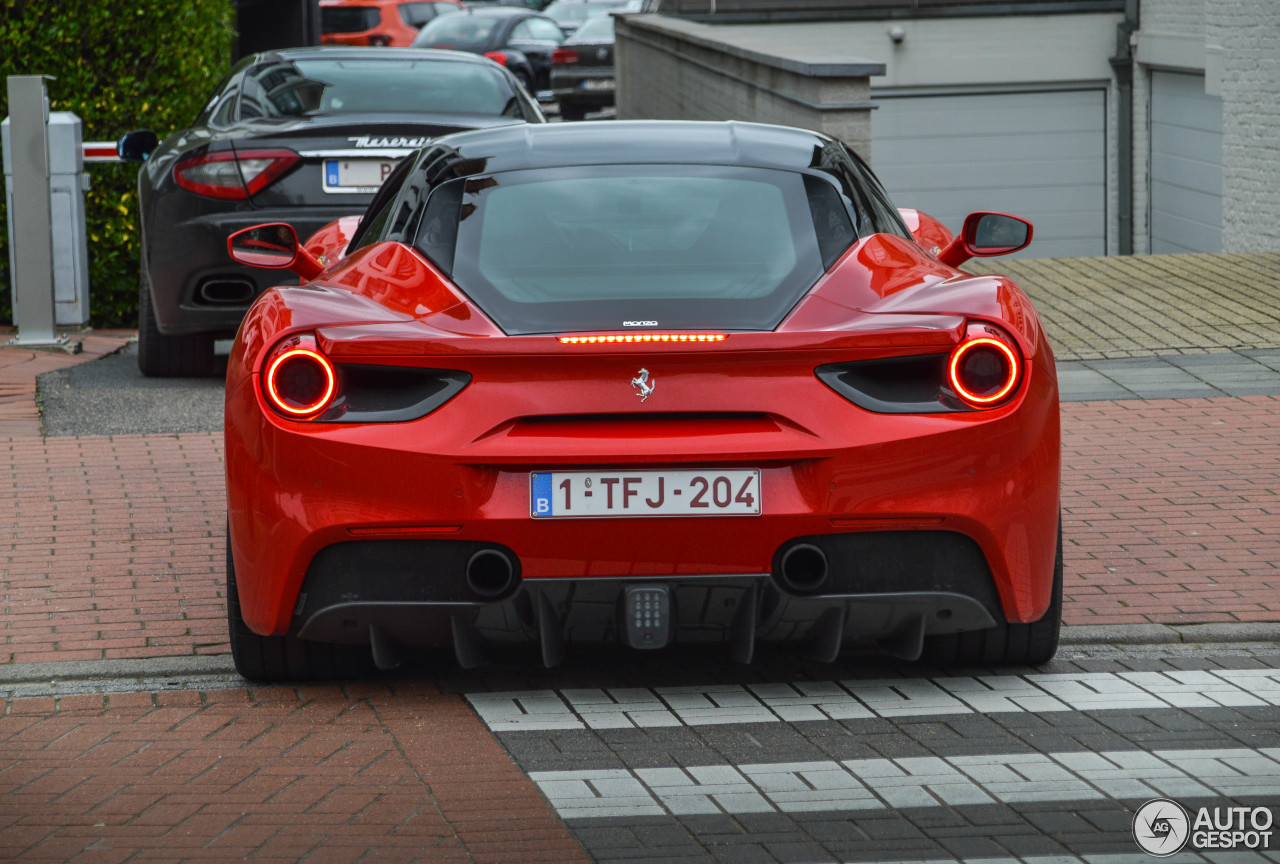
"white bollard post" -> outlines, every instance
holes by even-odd
[[[11,281],[14,318],[19,333],[10,344],[26,347],[62,346],[67,338],[56,334],[54,288],[54,254],[51,219],[48,131],[49,108],[45,83],[47,76],[9,76],[7,83],[10,118],[10,146],[5,155],[12,171],[14,206],[7,215],[12,228],[13,247]]]

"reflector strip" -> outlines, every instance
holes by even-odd
[[[644,334],[613,334],[582,336],[559,336],[558,341],[563,344],[602,344],[625,343],[674,343],[717,342],[724,341],[728,334],[702,333],[646,333]]]

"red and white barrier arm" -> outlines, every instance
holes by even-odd
[[[103,142],[82,142],[83,162],[88,163],[119,163],[123,161],[118,155],[116,142],[107,141]]]

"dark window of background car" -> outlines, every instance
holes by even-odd
[[[372,29],[378,25],[380,20],[379,10],[375,7],[321,7],[321,32],[326,34],[335,33],[353,33],[366,31]]]
[[[439,16],[423,27],[412,43],[412,47],[436,47],[470,51],[481,51],[488,45],[491,35],[502,19],[491,18],[481,15],[460,14]]]
[[[615,41],[614,28],[615,17],[607,14],[589,16],[566,42],[579,43],[611,43]]]
[[[421,113],[459,113],[502,116],[516,90],[510,78],[492,64],[435,59],[432,55],[412,59],[386,55],[355,58],[314,57],[256,67],[245,74],[241,113],[246,116],[244,105],[254,106],[269,116],[312,113],[337,114],[354,112]]]
[[[235,87],[229,89],[229,85],[241,72],[244,68],[252,63],[254,58],[250,56],[243,59],[234,65],[213,90],[213,94],[196,119],[193,125],[198,126],[207,125],[209,121],[225,103],[227,96],[233,108],[238,94],[238,81]]]
[[[392,204],[397,198],[399,192],[416,159],[407,156],[396,166],[370,202],[362,218],[347,247],[346,254],[350,254],[358,249],[383,239],[383,232],[393,211]]]
[[[460,206],[466,179],[460,178],[440,185],[430,195],[418,226],[414,245],[447,276],[452,275],[457,238]]]
[[[447,5],[451,6],[454,4],[445,4],[434,2],[414,2],[401,4],[399,10],[402,22],[407,26],[419,28],[440,14],[440,7]]]
[[[564,33],[558,26],[548,19],[536,18],[531,17],[524,20],[513,29],[510,38],[514,40],[521,40],[542,41],[559,43],[563,41],[565,37]]]
[[[839,192],[831,182],[812,175],[804,175],[804,182],[824,270],[829,269],[858,237]]]

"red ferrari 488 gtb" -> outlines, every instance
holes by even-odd
[[[895,210],[869,169],[840,142],[809,131],[739,123],[622,122],[502,128],[443,136],[400,164],[328,265],[302,248],[288,225],[263,225],[234,234],[228,245],[239,262],[295,269],[304,284],[267,290],[244,319],[229,362],[226,397],[229,622],[236,667],[250,679],[347,675],[353,657],[391,668],[416,648],[451,644],[464,668],[482,662],[488,643],[525,640],[552,666],[575,641],[657,649],[675,641],[721,643],[734,659],[750,661],[757,641],[805,641],[816,658],[833,659],[848,644],[875,644],[898,657],[968,664],[1041,664],[1056,651],[1061,607],[1058,396],[1053,355],[1029,298],[1006,277],[969,275],[955,268],[972,256],[1012,253],[1030,242],[1030,225],[1009,215],[973,213],[955,238],[925,214]]]

